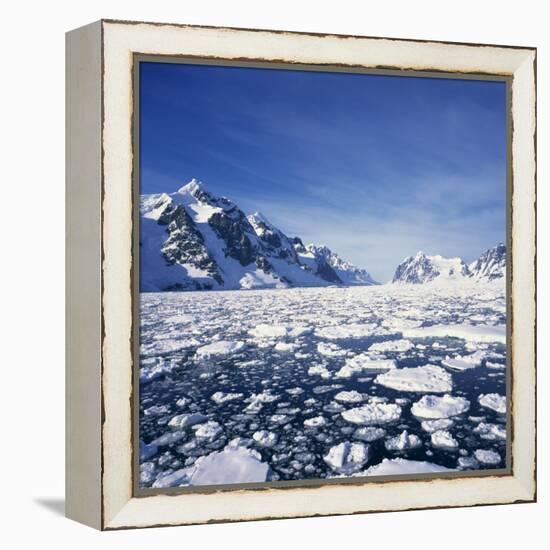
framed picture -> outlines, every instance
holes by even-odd
[[[108,529],[525,502],[536,500],[535,360],[536,52],[534,48],[140,23],[104,20],[67,33],[67,516],[94,527]]]

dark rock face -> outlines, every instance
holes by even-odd
[[[506,247],[503,243],[499,243],[498,245],[488,250],[484,253],[475,261],[469,267],[472,277],[491,281],[505,277],[506,271]]]
[[[219,284],[223,284],[223,279],[218,271],[216,263],[207,250],[202,235],[196,228],[194,222],[182,206],[170,203],[163,210],[158,220],[159,225],[166,225],[168,237],[162,247],[161,251],[168,264],[188,264],[205,271]]]
[[[215,231],[218,236],[226,242],[226,254],[239,261],[242,267],[254,262],[255,258],[255,251],[250,240],[244,230],[249,229],[249,233],[253,231],[243,213],[239,210],[234,217],[228,215],[224,212],[216,212],[209,218],[208,223]]]

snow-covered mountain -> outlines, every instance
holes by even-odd
[[[504,277],[506,272],[506,247],[503,243],[499,243],[498,245],[488,250],[484,253],[475,261],[468,266],[472,278],[483,280],[494,280]]]
[[[140,205],[140,286],[142,291],[273,288],[298,286],[359,285],[377,284],[366,271],[353,266],[325,247],[306,245],[297,237],[291,239],[258,212],[247,217],[237,205],[225,197],[217,197],[208,192],[200,182],[194,179],[174,193],[142,195]]]
[[[392,283],[403,284],[422,284],[434,281],[442,282],[462,280],[480,280],[491,281],[505,277],[506,263],[506,247],[502,243],[484,252],[477,260],[468,265],[460,257],[448,258],[439,255],[429,256],[420,251],[414,256],[407,257],[397,266]]]
[[[426,283],[437,279],[442,280],[451,280],[462,279],[469,276],[468,268],[464,261],[460,258],[446,258],[440,255],[430,256],[425,255],[421,250],[414,257],[410,256],[404,259],[397,267],[392,282],[395,283],[420,284]]]

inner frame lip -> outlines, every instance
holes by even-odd
[[[131,344],[132,349],[131,444],[132,497],[141,498],[160,495],[173,496],[184,494],[208,494],[232,492],[301,489],[321,489],[327,485],[361,486],[367,484],[388,484],[393,482],[414,481],[428,482],[439,479],[496,478],[513,476],[513,449],[514,427],[511,411],[513,407],[512,336],[513,303],[512,290],[512,211],[513,179],[512,154],[512,90],[513,76],[503,73],[463,72],[453,72],[431,68],[419,70],[394,67],[368,67],[361,65],[343,64],[305,63],[273,59],[233,58],[178,54],[157,54],[133,52],[131,78],[132,104],[131,124],[132,190],[132,260],[131,277],[132,321]],[[502,468],[431,473],[403,474],[325,479],[282,480],[276,481],[161,488],[141,488],[139,481],[140,464],[139,457],[139,407],[140,403],[139,368],[140,315],[139,266],[140,126],[140,66],[141,62],[156,63],[251,68],[274,70],[346,73],[380,76],[503,82],[506,87],[506,243],[507,250],[506,271],[506,395],[507,401],[506,424],[506,465]]]

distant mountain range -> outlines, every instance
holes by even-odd
[[[235,203],[226,198],[212,195],[199,180],[194,179],[174,193],[147,194],[140,197],[140,287],[142,291],[208,290],[302,287],[374,285],[378,284],[367,271],[345,261],[328,247],[311,244],[305,245],[299,237],[289,237],[258,212],[247,216]],[[422,252],[407,258],[397,267],[392,283],[401,284],[422,284],[434,281],[477,280],[491,281],[505,276],[506,246],[499,244],[468,265],[461,259],[426,255]]]
[[[203,184],[194,179],[174,193],[141,195],[140,208],[140,286],[142,291],[243,289],[343,285],[370,285],[377,284],[367,271],[341,259],[337,254],[325,246],[305,245],[299,237],[289,237],[259,213],[246,216],[238,206],[227,198],[215,196],[206,190]]]
[[[501,243],[482,254],[478,259],[468,265],[460,257],[446,258],[438,255],[434,256],[427,256],[423,252],[419,252],[414,256],[407,257],[398,265],[391,283],[404,284],[422,284],[434,281],[440,282],[472,279],[477,280],[491,281],[504,278],[506,270],[506,246]]]

